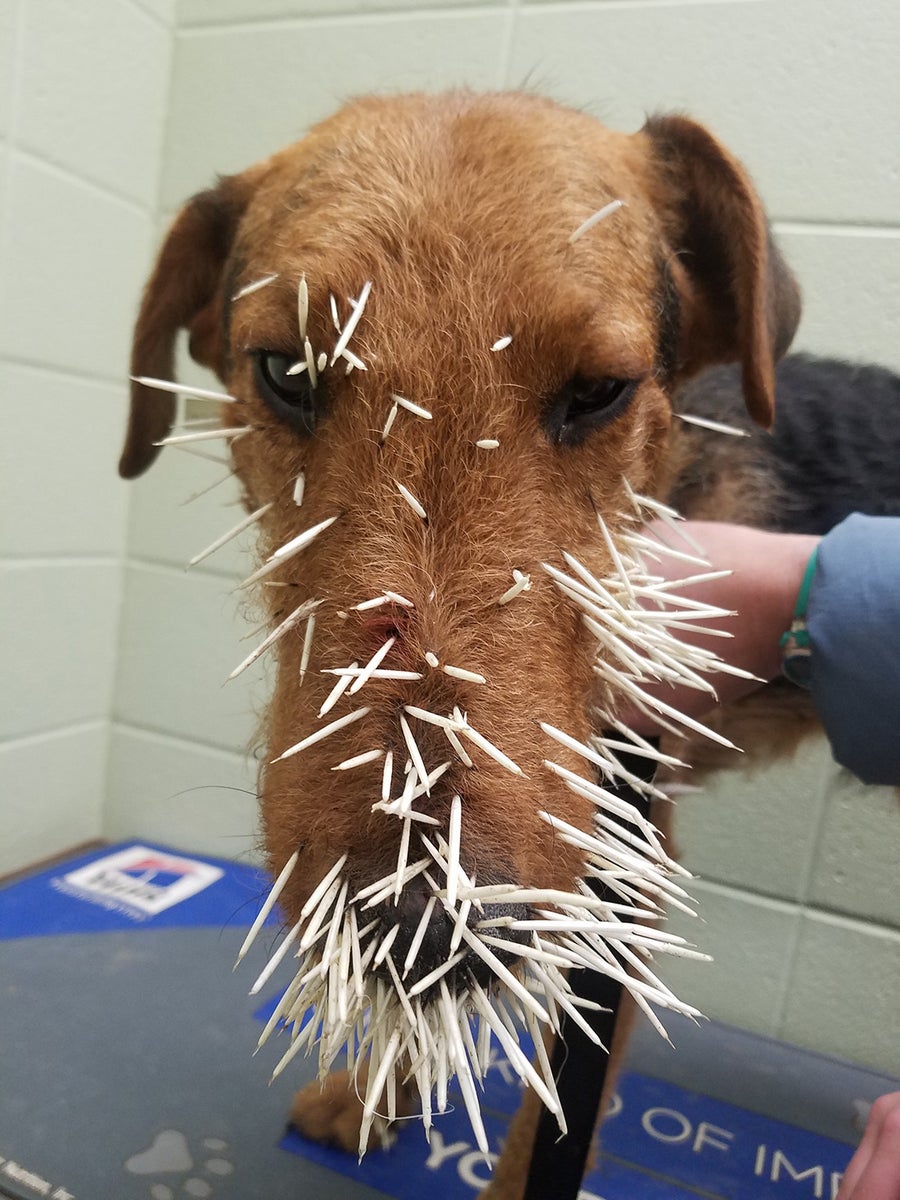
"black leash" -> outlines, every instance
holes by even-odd
[[[578,1010],[606,1049],[597,1046],[574,1021],[562,1014],[560,1034],[555,1041],[551,1060],[559,1098],[568,1129],[566,1136],[560,1136],[556,1117],[542,1106],[523,1200],[577,1200],[599,1115],[599,1110],[622,992],[622,984],[594,971],[580,969],[570,972],[570,982],[575,995],[602,1005],[606,1012],[590,1008]],[[646,817],[650,807],[650,798],[626,783],[608,788]],[[631,773],[649,781],[653,778],[655,765],[651,759],[620,753],[619,759]],[[592,888],[601,898],[616,899],[602,884],[589,881]]]

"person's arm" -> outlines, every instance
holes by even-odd
[[[830,531],[821,541],[809,600],[808,627],[811,644],[811,691],[836,761],[869,784],[900,785],[900,517],[870,517],[854,514]]]
[[[807,626],[810,644],[810,684],[813,700],[837,762],[869,784],[900,785],[900,518],[852,515],[820,539],[805,535],[768,532],[722,523],[684,521],[683,529],[702,549],[714,569],[732,569],[731,577],[690,586],[684,593],[738,613],[713,624],[734,634],[729,640],[683,633],[685,639],[713,650],[730,663],[744,668],[766,682],[779,676],[782,664],[781,636],[790,628],[806,568],[815,549],[816,561],[807,603]],[[659,697],[690,716],[701,717],[713,706],[708,694],[690,688],[658,686]],[[720,673],[711,678],[719,703],[728,703],[760,685]],[[677,580],[698,570],[666,555],[654,570]],[[658,733],[651,717],[631,710],[623,717],[640,735]],[[672,532],[665,529],[663,539],[674,544]]]
[[[819,541],[818,537],[770,532],[724,523],[687,521],[680,525],[693,543],[700,547],[713,570],[731,570],[731,576],[685,587],[684,595],[739,614],[702,623],[730,634],[728,638],[681,632],[682,639],[715,652],[729,663],[752,673],[758,680],[769,681],[780,674],[782,661],[781,636],[789,627],[806,566]],[[702,717],[715,703],[708,693],[687,687],[661,685],[656,689],[660,698],[691,716]],[[721,673],[710,677],[720,703],[730,702],[756,689],[760,683]],[[652,569],[672,581],[700,573],[702,568],[664,554]],[[658,732],[651,718],[639,712],[629,712],[625,719],[640,735]],[[692,549],[667,527],[653,524],[648,531],[680,551]]]
[[[846,1171],[836,1200],[900,1200],[900,1091],[880,1097],[873,1103],[863,1138]]]

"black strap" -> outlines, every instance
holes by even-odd
[[[523,1200],[577,1200],[582,1183],[599,1114],[600,1104],[622,991],[622,984],[596,972],[583,969],[570,973],[570,982],[575,995],[602,1005],[607,1011],[583,1008],[580,1013],[607,1049],[602,1049],[591,1041],[582,1029],[563,1014],[560,1033],[555,1042],[551,1061],[568,1133],[561,1138],[556,1117],[543,1107],[541,1111]],[[641,815],[647,816],[650,805],[649,797],[625,783],[609,789],[633,805]],[[631,773],[647,780],[653,779],[654,760],[620,753],[618,757]],[[616,899],[604,886],[591,881],[592,889],[603,898]]]

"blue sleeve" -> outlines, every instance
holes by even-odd
[[[807,623],[811,644],[811,691],[836,761],[868,784],[900,785],[900,518],[853,515],[829,532],[821,541],[807,609]]]

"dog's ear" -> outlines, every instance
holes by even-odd
[[[176,336],[181,327],[190,330],[190,354],[200,363],[222,373],[225,352],[221,312],[223,270],[234,239],[236,228],[253,191],[245,175],[223,178],[216,187],[195,195],[182,209],[167,234],[144,292],[135,328],[130,374],[172,380]],[[155,444],[168,434],[174,417],[175,403],[173,395],[132,381],[129,423],[118,471],[123,478],[133,478],[147,469],[159,452]]]
[[[770,427],[774,416],[774,365],[790,344],[799,321],[801,304],[799,287],[771,237],[762,204],[745,169],[703,127],[686,118],[676,115],[651,118],[641,133],[649,138],[662,186],[659,203],[674,259],[671,265],[682,300],[679,370],[687,376],[708,363],[735,360],[741,362],[744,396],[751,415],[764,427]]]

